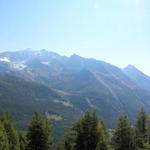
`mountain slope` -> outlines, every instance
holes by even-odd
[[[49,88],[41,84],[33,82],[26,81],[20,78],[4,74],[4,75],[0,74],[0,113],[4,113],[6,111],[10,112],[14,119],[15,119],[16,125],[19,128],[26,128],[27,124],[33,113],[36,109],[40,111],[42,115],[52,119],[54,123],[55,128],[54,129],[54,134],[56,139],[59,139],[64,129],[62,128],[66,125],[69,125],[71,122],[76,120],[82,113],[67,101],[63,99],[52,90]]]
[[[150,92],[144,88],[140,86],[137,82],[124,73],[122,70],[117,67],[103,61],[99,61],[94,59],[83,58],[77,55],[73,55],[70,57],[61,56],[55,53],[44,50],[37,51],[25,50],[24,51],[14,52],[0,53],[0,71],[2,67],[3,68],[2,72],[6,72],[13,75],[18,76],[30,81],[34,81],[39,82],[51,88],[55,89],[56,93],[62,97],[66,100],[72,105],[76,108],[81,111],[85,111],[87,109],[92,110],[95,106],[99,115],[104,118],[108,126],[112,128],[115,123],[117,118],[122,111],[126,111],[129,117],[129,118],[133,119],[136,115],[139,109],[143,107],[150,112]]]
[[[123,72],[127,75],[132,79],[136,81],[139,85],[149,90],[150,90],[150,77],[146,75],[142,72],[133,66],[132,65],[128,65],[127,67],[123,69]]]

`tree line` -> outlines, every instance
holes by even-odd
[[[93,112],[86,111],[83,117],[79,119],[75,122],[70,127],[66,127],[66,132],[64,135],[64,140],[60,141],[55,145],[52,138],[52,124],[47,118],[43,118],[41,114],[37,111],[35,111],[28,125],[27,131],[19,130],[15,128],[12,120],[8,113],[6,113],[0,116],[0,150],[150,150],[150,116],[145,112],[143,107],[139,112],[133,124],[131,124],[125,112],[121,114],[119,118],[115,128],[110,130],[107,129],[103,120],[99,119],[95,109]]]

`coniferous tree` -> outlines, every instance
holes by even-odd
[[[21,131],[23,130],[19,131],[18,130],[19,138],[20,146],[20,150],[26,150],[28,142],[27,139],[25,131]]]
[[[9,115],[8,113],[5,113],[0,119],[3,125],[7,135],[8,139],[9,149],[12,150],[20,150],[20,146],[18,133],[16,129],[14,127],[12,120]]]
[[[139,149],[144,149],[145,145],[145,144],[147,141],[147,130],[148,116],[146,112],[145,113],[144,108],[142,108],[139,113],[136,119],[136,126],[135,124],[136,130],[136,143],[137,147],[141,148]]]
[[[9,147],[7,135],[2,123],[1,122],[0,120],[0,149],[3,150],[9,150]]]
[[[107,130],[105,124],[103,120],[100,121],[97,115],[96,110],[95,108],[92,115],[93,120],[92,118],[93,122],[92,123],[92,129],[91,136],[93,137],[91,137],[93,141],[92,142],[93,146],[91,146],[95,149],[96,147],[96,150],[108,150],[109,148],[109,136],[107,132]]]
[[[51,122],[46,118],[43,122],[43,124],[44,134],[45,132],[44,136],[45,134],[44,138],[46,139],[44,139],[46,143],[45,145],[44,143],[44,150],[51,150],[53,145],[52,134],[51,136],[52,131]]]
[[[140,135],[141,134],[143,137],[144,139],[146,136],[147,127],[147,123],[148,119],[147,121],[148,117],[147,114],[144,110],[144,108],[142,108],[139,113],[136,120],[136,127]]]
[[[71,128],[67,128],[68,130],[66,134],[65,132],[64,141],[64,145],[66,150],[73,150],[75,145],[76,132],[75,134],[73,127],[69,127]]]
[[[132,132],[132,129],[126,114],[125,113],[121,114],[121,115],[118,120],[117,126],[116,126],[112,140],[112,142],[114,150],[133,150],[135,149],[134,144]]]
[[[101,126],[100,121],[96,113],[96,112],[95,108],[92,115],[92,122],[91,137],[91,147],[96,148],[97,147],[97,143],[98,143],[100,139],[100,134],[102,133],[100,133],[102,129],[102,124]]]
[[[146,138],[147,136],[146,140],[148,146],[149,145],[150,147],[150,116],[148,116],[147,127],[147,131]]]
[[[104,150],[108,150],[109,146],[108,145],[108,138],[109,137],[105,136],[104,128],[102,124],[98,118],[95,110],[92,115],[89,111],[86,111],[84,116],[75,123],[74,123],[72,128],[74,135],[74,142],[70,145],[74,145],[73,148],[73,150]],[[67,149],[65,150],[71,150],[69,149],[65,148]]]
[[[34,112],[33,116],[28,128],[27,137],[29,142],[27,148],[29,150],[51,150],[52,146],[51,130],[51,126],[48,120],[47,119],[45,120],[43,119],[41,114],[37,111],[35,112]]]
[[[92,121],[92,117],[89,111],[86,111],[86,112],[83,118],[77,122],[76,127],[76,129],[75,127],[77,133],[76,140],[76,149],[79,150],[90,150],[93,145],[92,142],[94,140],[90,139],[93,137],[91,137]]]
[[[109,150],[110,149],[108,137],[107,138],[108,135],[105,130],[105,128],[102,123],[99,122],[98,125],[97,129],[99,133],[99,140],[97,145],[96,146],[96,150]]]

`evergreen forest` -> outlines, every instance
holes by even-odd
[[[28,127],[26,131],[16,129],[14,125],[13,121],[8,112],[0,116],[0,150],[150,150],[150,117],[146,111],[142,108],[139,112],[136,118],[134,123],[130,123],[130,121],[127,116],[125,112],[121,113],[119,117],[115,127],[112,129],[107,129],[103,120],[99,118],[95,110],[91,112],[87,110],[84,115],[84,116],[80,118],[76,121],[69,127],[64,127],[66,131],[64,136],[62,141],[53,142],[52,131],[54,127],[52,122],[46,118],[42,117],[42,115],[37,111],[34,112],[32,117],[29,123],[28,122]]]

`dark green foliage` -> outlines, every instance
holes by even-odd
[[[95,109],[92,114],[88,111],[86,111],[84,116],[76,121],[71,127],[67,128],[68,130],[64,137],[64,142],[59,141],[54,150],[150,150],[150,117],[142,108],[137,117],[135,125],[131,125],[125,113],[121,114],[118,120],[117,126],[111,135],[111,147],[110,142],[109,136],[110,137],[106,127],[104,121],[99,119]],[[44,119],[41,114],[37,111],[35,111],[29,124],[27,132],[25,131],[15,129],[13,122],[8,113],[6,113],[0,117],[0,150],[52,150],[53,145],[52,136],[51,137],[52,130],[51,123],[48,119]]]
[[[72,128],[68,128],[68,132],[66,133],[64,137],[64,142],[65,140],[64,145],[66,150],[73,150],[74,149],[75,141],[76,136],[74,130],[73,132]]]
[[[26,150],[28,142],[27,140],[26,133],[25,131],[21,130],[19,132],[18,130],[19,138],[20,146],[20,150]]]
[[[56,150],[66,150],[63,144],[61,143],[63,142],[58,142]]]
[[[75,145],[76,144],[75,146],[77,150],[90,150],[93,145],[92,140],[93,142],[91,134],[92,132],[91,133],[92,127],[92,117],[88,111],[87,110],[83,118],[77,122],[74,128],[76,132],[77,136],[76,137]]]
[[[1,122],[0,120],[0,149],[3,150],[9,150],[8,138],[5,130],[2,123]]]
[[[145,111],[143,107],[139,112],[139,113],[136,119],[136,123],[135,127],[136,131],[135,138],[136,146],[140,149],[148,149],[149,146],[150,148],[150,122],[148,114]]]
[[[126,114],[124,113],[122,113],[118,120],[117,126],[116,126],[112,140],[112,142],[114,150],[134,150],[134,142],[132,133],[132,129],[129,121]]]
[[[105,134],[104,133],[103,129],[100,133],[100,138],[98,143],[96,147],[96,150],[109,150],[110,148],[108,140]]]
[[[5,113],[0,119],[3,125],[7,135],[8,139],[9,149],[14,150],[20,150],[20,146],[18,132],[14,127],[13,123],[11,119],[12,118],[10,118],[8,113]]]
[[[148,118],[146,111],[145,113],[144,108],[142,108],[139,113],[136,120],[136,128],[139,134],[141,134],[143,137],[144,138],[146,137],[147,125],[147,120],[148,122],[147,118],[148,120],[147,116]]]
[[[27,137],[29,142],[27,148],[29,150],[51,150],[52,148],[52,143],[51,130],[51,126],[48,120],[44,120],[41,115],[38,111],[35,111],[32,118],[31,122],[30,122],[27,134]]]
[[[51,135],[52,133],[52,129],[51,122],[46,118],[43,122],[43,126],[45,138],[44,141],[45,139],[45,143],[44,150],[51,150],[53,145],[53,140]]]
[[[98,118],[95,110],[92,115],[89,111],[86,111],[85,115],[83,117],[73,124],[72,129],[72,136],[68,135],[67,139],[66,137],[65,140],[65,144],[66,150],[69,150],[69,148],[75,150],[104,150],[102,149],[107,150],[109,149],[108,142],[108,137],[106,137],[103,125],[102,124]],[[68,145],[68,143],[69,139],[71,143],[68,148]],[[73,138],[70,138],[71,137]]]
[[[96,145],[96,150],[109,150],[110,149],[109,134],[108,134],[105,126],[102,121],[100,125],[100,121],[98,126],[100,126],[98,128],[102,130],[99,130],[99,135],[100,133],[99,138],[99,140],[97,146]]]
[[[136,139],[135,137],[136,144],[138,148],[143,149],[145,148],[145,144],[147,148],[147,128],[148,118],[147,114],[144,110],[143,108],[142,108],[139,113],[136,119],[136,127],[135,125],[136,133]]]
[[[146,132],[147,138],[147,142],[150,146],[150,116],[148,116],[148,117],[147,121],[148,119],[147,126],[147,134]]]

